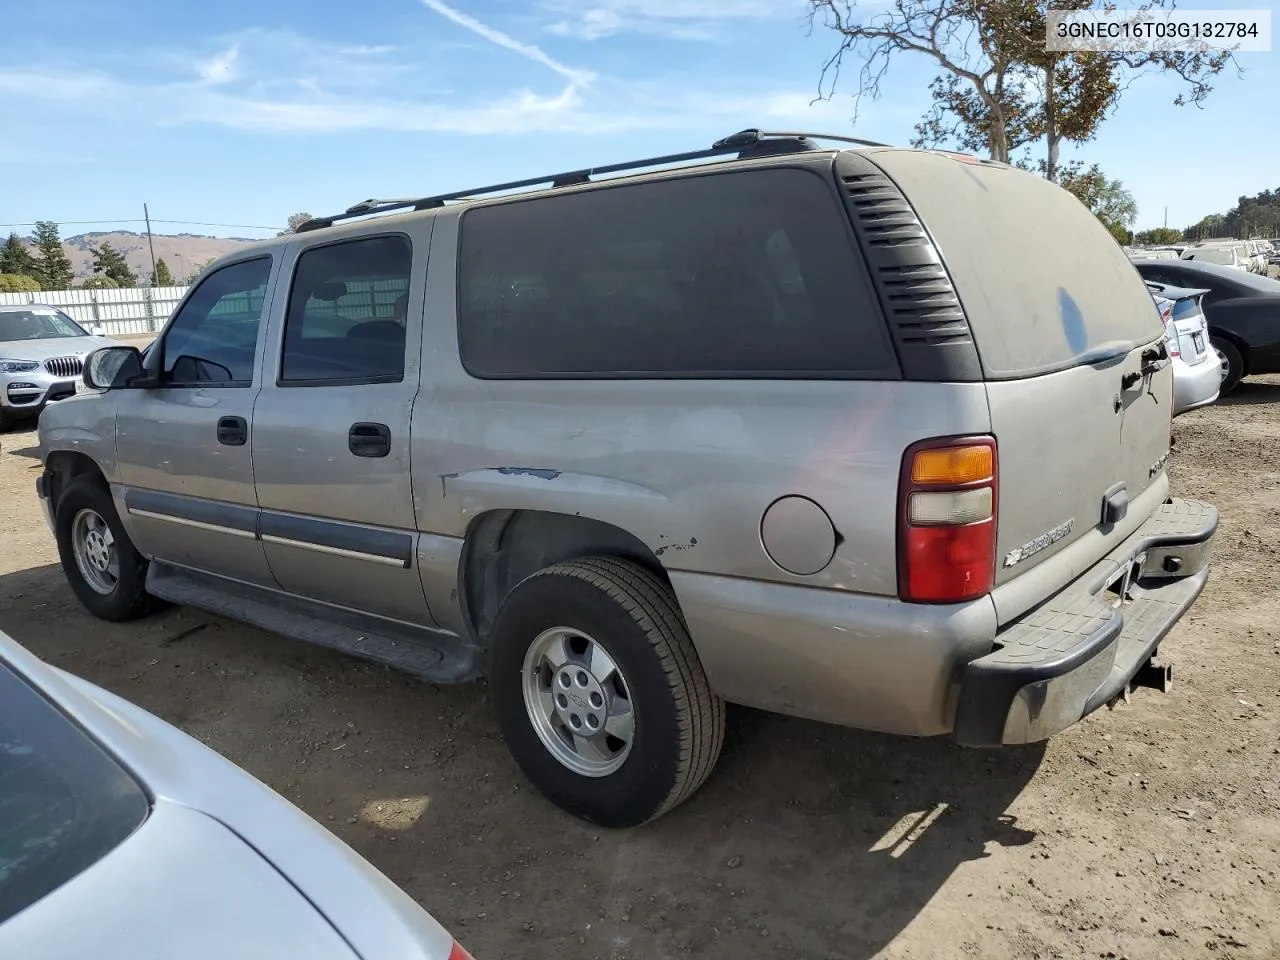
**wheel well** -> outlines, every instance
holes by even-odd
[[[1249,353],[1247,344],[1240,338],[1234,334],[1219,328],[1209,328],[1210,340],[1216,339],[1228,342],[1240,353],[1243,368],[1242,375],[1248,375],[1249,369]]]
[[[63,490],[74,480],[85,475],[94,477],[106,487],[109,485],[97,463],[85,454],[73,451],[56,451],[49,454],[45,461],[49,501],[55,508]]]
[[[498,610],[508,594],[521,581],[538,570],[567,560],[589,556],[611,556],[631,560],[650,570],[669,583],[666,571],[651,550],[633,534],[604,522],[579,516],[532,510],[498,510],[483,514],[474,520],[469,528],[461,560],[459,596],[463,614],[478,639],[486,646]]]

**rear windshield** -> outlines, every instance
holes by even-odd
[[[686,177],[478,207],[462,215],[459,263],[459,334],[462,361],[471,374],[483,377],[885,377],[895,372],[895,362],[884,322],[865,275],[857,269],[849,223],[829,180],[802,169],[768,169]]]
[[[871,158],[897,182],[937,244],[969,320],[986,375],[993,379],[1010,379],[1070,367],[1095,349],[1148,344],[1165,333],[1146,287],[1123,250],[1101,223],[1072,195],[1044,179],[1016,169],[961,162],[932,153],[894,150],[875,152]]]
[[[79,874],[120,844],[146,817],[150,803],[138,784],[84,732],[14,672],[0,662],[0,924]]]

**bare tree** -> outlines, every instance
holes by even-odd
[[[1048,4],[1042,0],[895,0],[887,10],[876,7],[863,14],[854,0],[810,0],[810,19],[840,34],[840,46],[823,66],[819,84],[819,97],[832,95],[846,54],[862,57],[858,94],[876,98],[892,57],[905,52],[924,55],[938,64],[939,72],[930,85],[934,104],[916,128],[916,145],[936,146],[953,143],[970,150],[986,150],[993,159],[1008,162],[1013,150],[1043,138],[1046,152],[1037,167],[1050,179],[1059,179],[1061,143],[1090,141],[1136,77],[1153,72],[1170,73],[1184,82],[1173,103],[1203,105],[1219,74],[1235,60],[1228,51],[1046,51]],[[1114,3],[1091,0],[1054,0],[1053,10],[1115,10]],[[1144,0],[1137,11],[1174,10],[1176,0]]]
[[[846,54],[862,58],[857,95],[879,98],[881,83],[894,56],[903,53],[921,54],[936,62],[942,73],[931,89],[942,105],[918,132],[923,136],[950,134],[943,126],[948,115],[959,119],[958,129],[972,145],[981,141],[992,159],[1008,163],[1011,131],[1018,140],[1028,103],[1019,81],[1025,69],[1004,40],[1011,27],[1007,20],[1018,4],[993,0],[893,0],[887,9],[877,8],[864,18],[853,0],[810,0],[810,24],[818,23],[840,34],[839,46],[823,65],[819,86],[819,97],[829,97],[834,92]]]

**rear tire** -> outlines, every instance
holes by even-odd
[[[149,563],[134,547],[121,522],[110,493],[103,482],[92,476],[83,476],[73,480],[59,498],[55,514],[55,533],[62,567],[70,587],[83,606],[97,618],[112,622],[124,622],[137,619],[155,610],[160,604],[144,590]]]
[[[1211,345],[1216,353],[1224,371],[1224,376],[1220,386],[1220,396],[1226,396],[1233,392],[1238,386],[1244,374],[1244,367],[1243,358],[1239,350],[1230,341],[1218,339],[1211,339]]]
[[[8,431],[12,425],[13,419],[12,417],[2,405],[0,405],[0,433],[4,433]]]
[[[541,569],[517,585],[503,602],[493,629],[489,684],[499,724],[509,749],[526,777],[551,801],[575,816],[612,829],[636,826],[664,814],[694,793],[712,771],[724,741],[724,703],[710,688],[670,586],[635,563],[604,557],[576,560]]]

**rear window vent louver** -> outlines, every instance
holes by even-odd
[[[872,174],[848,176],[842,178],[847,195],[861,222],[870,246],[878,247],[928,243],[928,238],[914,213],[901,194],[886,176]]]
[[[982,373],[970,327],[949,275],[932,240],[899,187],[867,157],[851,151],[837,155],[837,176],[899,354],[905,376],[909,379],[931,380],[980,381]]]
[[[965,342],[970,340],[969,327],[950,281],[940,264],[925,264],[920,266],[882,267],[879,272],[891,318],[904,342],[928,343]]]

